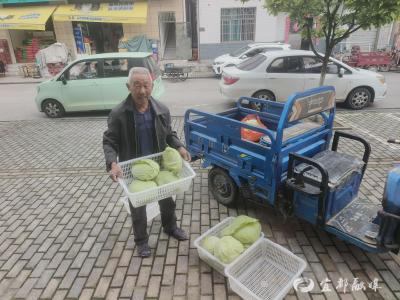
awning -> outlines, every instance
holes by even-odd
[[[56,6],[30,6],[28,7],[16,7],[0,8],[0,29],[9,29],[32,30],[45,30],[45,25],[48,19],[55,10]]]
[[[94,22],[117,23],[125,23],[146,24],[147,20],[147,13],[148,5],[147,1],[136,1],[132,3],[111,3],[89,4],[60,5],[53,15],[53,19],[56,21],[77,21]]]

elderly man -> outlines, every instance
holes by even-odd
[[[184,160],[190,161],[190,155],[177,136],[176,132],[172,130],[170,113],[167,107],[151,97],[153,83],[149,71],[145,68],[135,67],[130,70],[127,85],[130,95],[120,104],[111,111],[108,120],[108,129],[104,132],[103,143],[107,170],[112,180],[116,181],[122,175],[121,168],[117,165],[117,161],[123,161],[163,151],[168,145],[178,150]],[[130,203],[130,208],[135,240],[139,256],[148,257],[151,253],[148,243],[146,206],[135,208]],[[186,240],[187,236],[183,230],[176,226],[175,203],[171,197],[159,201],[163,231],[179,240]]]

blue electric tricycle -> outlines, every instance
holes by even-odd
[[[245,97],[239,99],[235,108],[218,114],[212,114],[192,109],[185,113],[185,133],[186,143],[193,159],[203,159],[203,167],[211,167],[209,174],[209,187],[216,200],[225,205],[232,205],[240,193],[245,198],[275,207],[285,215],[293,215],[303,219],[342,239],[370,252],[392,251],[398,253],[400,246],[400,167],[389,172],[381,205],[372,202],[358,193],[361,182],[366,169],[371,149],[367,141],[360,137],[348,133],[336,131],[333,136],[333,125],[335,113],[335,92],[333,87],[324,86],[293,95],[284,103]],[[338,144],[352,141],[359,144],[363,152],[360,157],[338,152]],[[240,122],[248,114],[256,114],[267,128],[262,128]],[[245,128],[263,135],[258,143],[241,138],[241,132]],[[260,112],[249,108],[254,106],[261,107]]]

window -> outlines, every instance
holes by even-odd
[[[67,76],[67,80],[71,80],[94,79],[99,77],[98,61],[92,60],[88,61],[79,62],[72,66],[69,70]]]
[[[267,59],[266,56],[262,55],[263,54],[258,54],[253,57],[248,59],[237,65],[237,68],[244,71],[249,71],[254,69],[264,62]]]
[[[267,71],[267,72],[272,73],[302,73],[303,71],[302,58],[300,57],[286,57],[284,58],[279,58],[273,61],[270,65]]]
[[[105,59],[103,63],[103,67],[104,77],[127,77],[129,72],[128,67],[128,61],[125,57],[121,59]]]
[[[221,42],[240,41],[254,41],[255,31],[255,19],[256,7],[241,7],[237,8],[221,8]]]
[[[302,64],[302,58],[300,57],[287,57],[286,60],[287,68],[286,66],[287,72],[288,73],[300,73],[303,71]]]
[[[245,47],[242,47],[236,50],[231,53],[230,52],[230,56],[234,57],[238,57],[239,56],[243,53],[251,48],[252,47],[247,46],[243,46]]]
[[[286,73],[285,63],[284,62],[284,58],[279,58],[275,60],[270,64],[270,65],[268,69],[268,73]]]
[[[321,73],[322,65],[322,60],[316,57],[303,57],[304,67],[306,73],[320,74]],[[338,74],[340,66],[335,63],[331,61],[329,61],[327,67],[327,74]]]
[[[251,57],[255,56],[255,55],[260,53],[264,51],[263,50],[262,48],[256,48],[258,49],[251,50],[244,54],[248,57]]]

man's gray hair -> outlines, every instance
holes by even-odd
[[[151,74],[147,68],[141,67],[132,67],[129,72],[127,83],[130,84],[131,84],[133,77],[136,74],[144,74],[148,76],[151,81],[152,81],[152,77]]]

